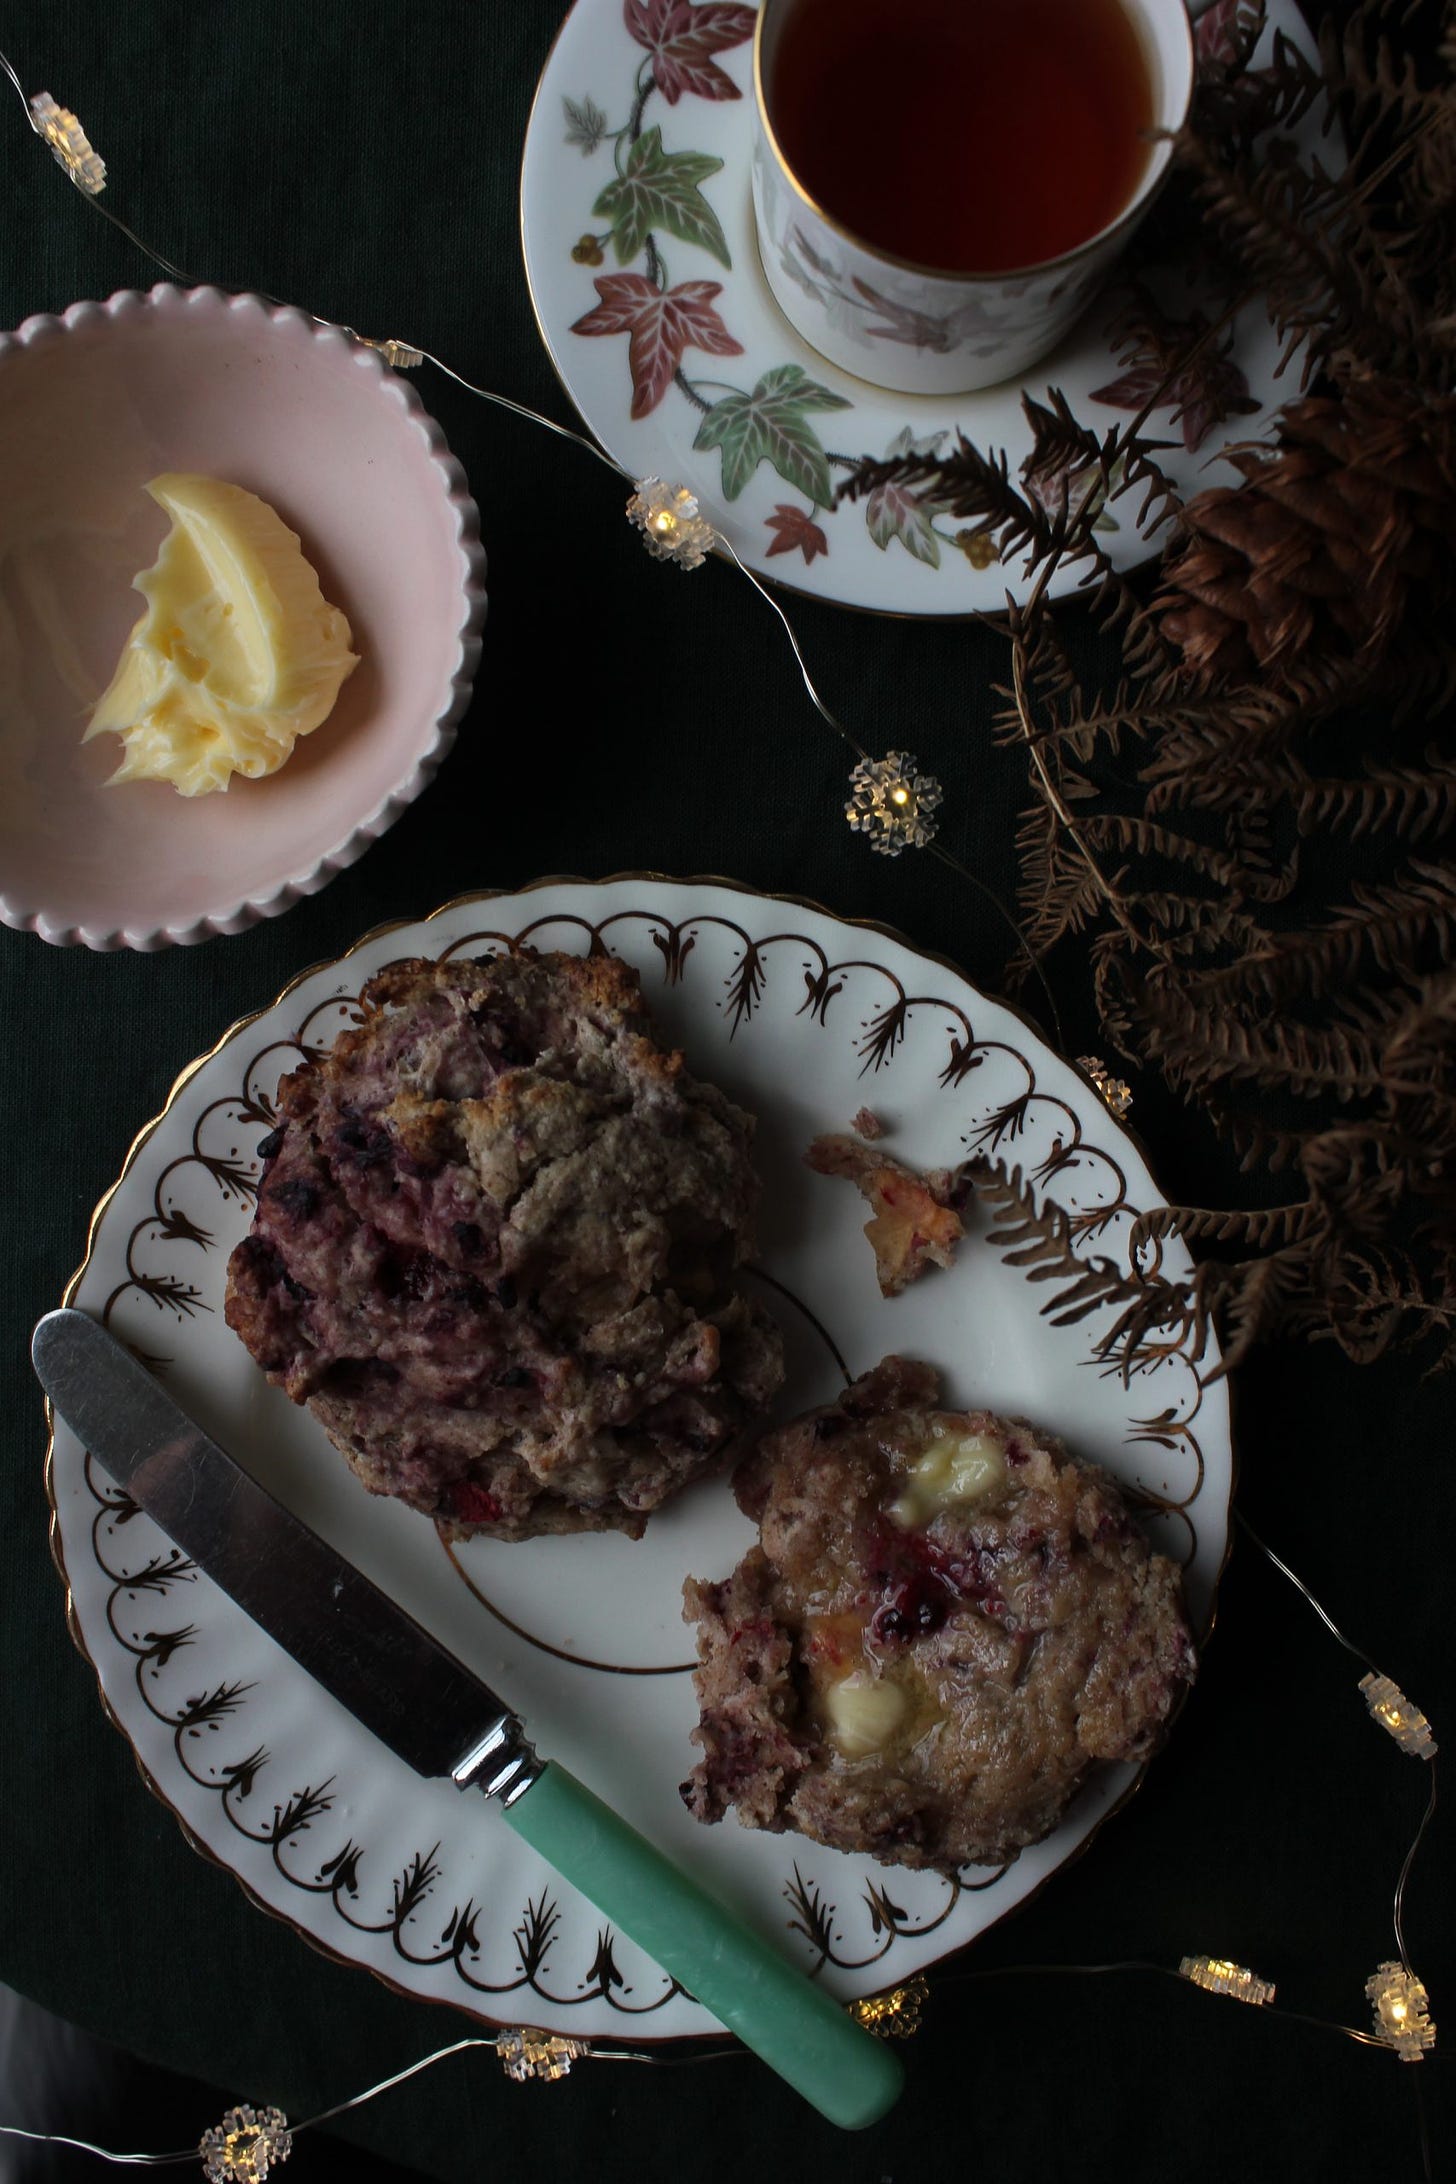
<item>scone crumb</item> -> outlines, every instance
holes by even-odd
[[[874,1250],[879,1288],[885,1297],[897,1296],[933,1264],[948,1269],[964,1232],[963,1222],[951,1202],[952,1180],[948,1169],[918,1172],[890,1155],[869,1149],[852,1136],[833,1132],[814,1139],[804,1158],[815,1173],[851,1179],[873,1211],[864,1231]]]

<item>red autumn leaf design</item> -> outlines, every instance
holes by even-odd
[[[775,533],[774,542],[766,548],[765,558],[802,549],[806,565],[812,564],[817,553],[829,554],[829,543],[823,529],[813,521],[809,512],[789,504],[779,504],[766,522],[768,528]]]
[[[1206,356],[1185,371],[1169,377],[1166,364],[1159,358],[1134,363],[1120,378],[1094,391],[1091,399],[1109,406],[1136,412],[1162,389],[1160,406],[1173,409],[1180,424],[1185,447],[1190,453],[1199,449],[1215,424],[1233,415],[1254,413],[1260,405],[1249,395],[1248,382],[1241,368],[1226,356]]]
[[[1152,293],[1138,282],[1127,289],[1125,307],[1108,328],[1123,370],[1119,377],[1092,392],[1092,401],[1135,412],[1154,399],[1158,408],[1172,409],[1188,452],[1197,451],[1215,425],[1231,417],[1254,414],[1260,406],[1250,393],[1245,373],[1232,357],[1232,332],[1214,347],[1207,346],[1210,324],[1200,311],[1178,319],[1166,314]]]
[[[632,418],[639,421],[656,407],[674,377],[684,351],[691,346],[715,355],[742,354],[742,344],[730,335],[712,304],[721,291],[721,282],[690,281],[663,292],[639,272],[598,276],[594,283],[602,301],[573,325],[572,332],[585,335],[629,334],[629,365],[633,383]]]
[[[633,38],[651,53],[654,79],[668,103],[674,105],[685,91],[714,101],[740,98],[738,85],[711,59],[712,54],[746,42],[754,33],[756,10],[735,0],[624,0],[624,20]]]

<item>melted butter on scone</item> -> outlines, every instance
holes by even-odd
[[[904,1725],[911,1711],[911,1696],[902,1685],[860,1669],[827,1686],[822,1701],[831,1742],[845,1758],[862,1758],[885,1747]]]
[[[856,1611],[813,1616],[805,1623],[803,1648],[814,1690],[815,1706],[826,1740],[843,1759],[857,1760],[917,1741],[932,1730],[940,1718],[920,1677],[904,1662],[889,1671],[866,1644],[867,1627]]]
[[[956,1432],[937,1419],[933,1426],[931,1443],[907,1465],[904,1492],[889,1506],[888,1514],[906,1529],[925,1526],[942,1510],[992,1501],[1005,1491],[1008,1479],[1005,1440],[999,1435],[988,1431]]]
[[[326,601],[299,539],[270,505],[237,485],[202,476],[168,473],[151,481],[146,489],[172,521],[155,563],[134,580],[147,604],[86,730],[85,740],[106,732],[121,736],[124,756],[110,783],[148,779],[170,782],[184,797],[225,789],[234,773],[253,779],[273,773],[288,759],[298,738],[316,729],[330,715],[343,682],[358,664],[345,615]]]

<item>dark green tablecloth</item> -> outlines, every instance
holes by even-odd
[[[5,1626],[0,1978],[128,2048],[303,2116],[470,2028],[316,1955],[198,1856],[143,1787],[64,1628],[62,1590],[47,1553],[41,1406],[25,1365],[26,1334],[81,1258],[89,1213],[180,1066],[304,966],[339,951],[377,921],[422,913],[456,892],[559,872],[714,871],[891,923],[995,985],[1004,939],[967,889],[926,858],[874,859],[841,822],[845,752],[811,714],[767,612],[732,570],[658,571],[621,520],[622,488],[600,465],[424,375],[420,387],[469,473],[489,557],[490,610],[474,704],[444,776],[359,866],[283,918],[195,950],[103,957],[0,931],[8,1158],[0,1591]],[[371,330],[423,340],[469,375],[565,418],[569,414],[535,334],[517,243],[517,165],[531,95],[561,13],[556,1],[192,1],[12,0],[0,34],[26,85],[72,105],[111,164],[115,208],[196,277],[262,287]],[[359,2138],[441,2178],[786,2174],[831,2160],[856,2179],[1131,2177],[1418,2176],[1414,2072],[1335,2037],[1154,1979],[1020,1977],[962,1986],[941,1974],[900,2112],[863,2141],[840,2140],[749,2061],[668,2069],[591,2065],[556,2087],[509,2085],[489,2058],[463,2057],[353,2119]],[[1368,1724],[1350,1663],[1265,1563],[1236,1552],[1201,1682],[1170,1750],[1091,1853],[974,1953],[978,1967],[1225,1953],[1274,1978],[1290,2007],[1362,2024],[1364,1978],[1391,1949],[1389,1897],[1427,1780]],[[1453,1490],[1449,1396],[1399,1364],[1360,1373],[1327,1348],[1259,1362],[1240,1386],[1243,1506],[1440,1725]],[[803,604],[797,625],[829,700],[874,749],[908,742],[947,784],[946,841],[1007,893],[1018,764],[990,747],[987,689],[1005,663],[994,632],[866,619]],[[152,279],[151,270],[88,211],[38,147],[8,91],[0,102],[0,324]],[[1167,1187],[1206,1198],[1229,1183],[1151,1084],[1138,1086],[1137,1118]],[[1450,1885],[1437,1839],[1408,1896],[1411,1944],[1432,1973]],[[1077,965],[1062,966],[1062,1006],[1074,1052],[1095,1041]],[[144,2116],[128,2143],[173,2144],[168,2116]]]

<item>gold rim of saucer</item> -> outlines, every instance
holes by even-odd
[[[1072,265],[1102,243],[1115,237],[1142,210],[1163,180],[1167,163],[1155,172],[1155,157],[1159,143],[1168,143],[1186,121],[1197,76],[1197,55],[1192,18],[1184,6],[1179,8],[1188,48],[1188,87],[1175,119],[1149,132],[1149,163],[1135,193],[1116,218],[1069,250],[1052,257],[991,272],[960,271],[923,263],[897,254],[863,238],[844,225],[803,186],[779,142],[769,116],[762,75],[763,28],[775,0],[762,0],[757,13],[753,43],[753,93],[756,116],[781,172],[804,207],[820,220],[841,240],[885,266],[958,286],[992,286],[1057,270]]]

